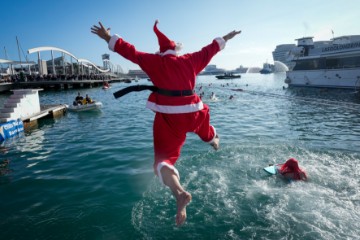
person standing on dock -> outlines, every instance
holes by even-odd
[[[186,207],[192,199],[191,193],[185,191],[180,182],[180,176],[178,171],[174,166],[180,155],[180,151],[186,140],[186,133],[191,132],[195,133],[200,137],[202,141],[209,143],[216,151],[219,147],[219,138],[214,127],[210,123],[210,116],[208,106],[202,102],[200,98],[194,91],[196,77],[207,65],[216,54],[225,47],[227,42],[242,31],[233,31],[222,37],[216,38],[208,45],[202,48],[200,51],[179,56],[180,45],[169,39],[157,28],[158,21],[156,21],[153,27],[155,33],[160,47],[159,52],[153,54],[138,51],[135,47],[117,35],[110,35],[110,28],[105,28],[100,21],[99,26],[95,25],[91,28],[91,32],[97,35],[108,43],[109,49],[119,54],[128,60],[139,65],[142,70],[147,73],[154,85],[158,90],[150,95],[147,102],[147,107],[156,113],[153,126],[153,137],[155,157],[154,166],[154,171],[162,183],[169,187],[176,199],[177,207],[176,223],[179,227],[186,221]]]

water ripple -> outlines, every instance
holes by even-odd
[[[2,144],[0,153],[3,159],[10,159],[9,173],[0,177],[1,230],[0,235],[1,239],[59,239],[156,239],[160,235],[164,239],[184,238],[235,239],[355,239],[359,228],[360,186],[359,180],[360,144],[360,128],[357,105],[360,101],[354,96],[342,91],[330,91],[295,89],[283,89],[283,75],[264,76],[259,74],[246,74],[240,80],[225,82],[216,80],[213,76],[199,77],[198,86],[202,85],[205,92],[204,102],[211,107],[211,120],[220,135],[221,149],[215,152],[194,134],[189,134],[177,164],[184,187],[192,193],[193,200],[187,209],[188,219],[183,228],[175,228],[176,207],[174,198],[168,190],[160,185],[152,170],[153,158],[152,125],[154,113],[144,108],[148,92],[129,94],[115,101],[111,92],[129,85],[122,83],[114,84],[111,91],[104,91],[98,88],[79,90],[104,104],[101,112],[85,113],[67,113],[64,117],[40,121],[38,127],[26,132],[23,136]],[[290,157],[296,157],[308,173],[309,181],[305,183],[288,183],[279,178],[269,176],[261,169],[271,163],[283,162]],[[45,104],[56,103],[71,103],[78,90],[67,91],[40,92],[41,102]],[[209,101],[210,92],[216,92],[219,101]],[[244,91],[230,91],[241,87]],[[229,100],[229,95],[234,95],[234,100]]]

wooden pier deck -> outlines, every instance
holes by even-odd
[[[23,122],[25,130],[26,129],[30,128],[37,125],[37,120],[45,118],[57,118],[65,115],[66,111],[66,105],[64,104],[59,104],[57,105],[44,105],[40,106],[41,110],[40,112],[25,118],[21,119]]]
[[[66,111],[66,105],[62,104],[58,104],[60,105],[44,105],[39,107],[41,107],[41,111],[38,113],[26,118],[22,119],[23,122],[30,122],[41,118],[48,117],[55,117],[63,115]]]

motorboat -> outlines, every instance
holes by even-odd
[[[230,79],[241,78],[241,75],[238,74],[228,73],[227,72],[221,75],[216,75],[216,78],[219,79]]]
[[[287,71],[285,81],[289,86],[314,87],[337,88],[345,88],[357,90],[360,86],[360,35],[348,35],[350,36],[345,36],[334,38],[329,41],[313,42],[313,37],[307,37],[296,39],[298,42],[296,47],[288,53],[288,58],[296,64],[291,71]]]
[[[264,62],[263,67],[259,72],[262,74],[269,74],[273,72],[273,71],[270,64],[269,63],[265,63]]]
[[[84,104],[72,105],[67,105],[66,107],[69,111],[78,112],[89,111],[98,110],[102,107],[102,103],[100,102],[95,102],[91,103]]]
[[[110,84],[106,81],[103,83],[103,85],[102,89],[107,90],[111,88]]]

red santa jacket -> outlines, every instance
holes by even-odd
[[[179,56],[173,50],[169,50],[163,53],[153,54],[137,51],[134,46],[124,40],[117,35],[113,35],[109,42],[109,49],[120,54],[120,55],[138,65],[149,77],[155,86],[162,89],[171,90],[193,90],[195,87],[196,76],[205,68],[215,54],[225,47],[225,40],[222,38],[215,38],[212,43],[202,48],[200,51]],[[203,104],[198,95],[175,97],[162,95],[154,92],[149,95],[146,107],[154,111],[173,114],[176,113],[184,113],[195,112],[203,109]]]

